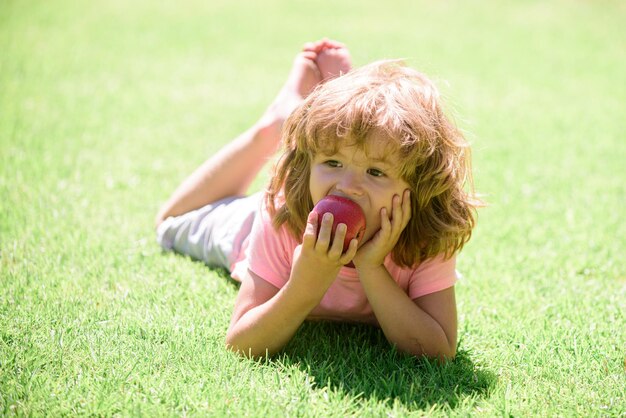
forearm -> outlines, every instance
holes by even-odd
[[[324,292],[312,292],[300,286],[288,282],[275,296],[266,302],[247,311],[239,317],[234,317],[227,334],[226,344],[233,350],[249,356],[256,357],[271,355],[279,351],[288,343],[314,307],[318,305]]]
[[[387,339],[402,351],[418,356],[424,355],[435,358],[454,358],[456,349],[456,336],[448,336],[441,325],[431,316],[417,305],[395,282],[391,277],[384,266],[379,266],[359,273],[368,300]]]
[[[232,349],[245,355],[258,356],[275,353],[286,345],[309,314],[320,302],[336,278],[340,269],[354,257],[357,249],[357,241],[353,239],[346,253],[341,253],[346,231],[345,225],[336,229],[335,239],[329,247],[332,224],[332,214],[325,213],[317,236],[317,213],[311,212],[307,219],[307,223],[302,242],[294,251],[293,262],[289,279],[281,289],[276,292],[276,287],[267,284],[265,280],[250,270],[248,272],[250,280],[244,280],[235,305],[235,310],[227,336],[227,345]]]

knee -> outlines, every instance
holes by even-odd
[[[158,230],[161,224],[170,216],[171,216],[169,212],[163,207],[159,209],[159,210],[155,216],[154,220],[155,230],[159,231]]]
[[[163,222],[164,220],[163,216],[159,213],[155,216],[154,224],[155,230],[156,231],[158,231],[159,227]]]

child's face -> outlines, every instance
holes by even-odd
[[[309,187],[314,205],[326,195],[339,195],[349,198],[359,204],[365,213],[367,227],[361,245],[372,237],[380,228],[381,223],[380,218],[381,208],[386,207],[389,213],[394,195],[402,197],[404,190],[409,189],[409,185],[398,175],[399,160],[393,155],[385,156],[383,144],[374,137],[368,140],[368,152],[354,145],[342,145],[334,155],[319,153],[313,157]]]

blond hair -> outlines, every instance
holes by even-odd
[[[463,135],[442,111],[438,90],[427,77],[397,61],[378,61],[331,80],[317,87],[290,116],[283,126],[283,153],[274,168],[272,179],[266,194],[266,201],[276,228],[285,224],[298,240],[302,237],[308,213],[314,208],[309,189],[311,161],[318,152],[332,153],[347,142],[367,148],[367,140],[375,133],[378,140],[385,141],[385,148],[398,155],[400,162],[399,175],[410,185],[412,216],[392,252],[392,259],[399,265],[407,267],[415,266],[424,260],[443,253],[447,259],[458,252],[470,238],[475,222],[475,209],[481,204],[474,194],[470,163],[470,148]]]

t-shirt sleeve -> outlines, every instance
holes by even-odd
[[[446,260],[442,255],[425,261],[421,263],[409,278],[408,295],[412,299],[449,288],[455,284],[457,279],[456,266],[456,255]]]
[[[264,209],[256,219],[253,225],[250,237],[250,241],[247,253],[248,268],[255,274],[278,288],[282,288],[288,280],[290,276],[293,252],[298,243],[289,233],[284,225],[277,230],[273,225],[269,213]]]

